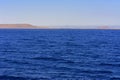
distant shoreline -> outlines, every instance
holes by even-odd
[[[63,25],[62,27],[61,25],[62,29],[61,27],[60,29],[60,25],[59,28],[55,27],[57,28],[53,28],[52,26],[47,27],[49,26],[36,26],[29,24],[0,24],[0,29],[47,29],[52,30],[50,29],[55,30],[53,29],[58,30],[58,29],[61,30],[67,30],[65,29],[70,30],[120,30],[120,29],[116,28],[111,28],[108,26],[99,26],[97,27],[96,25],[96,28],[63,28]]]
[[[71,28],[58,28],[60,29],[56,28],[0,28],[0,30],[120,30],[120,29],[81,29],[77,28],[79,29]]]
[[[34,29],[43,28],[47,28],[44,26],[38,26],[40,27],[29,24],[0,24],[0,29]]]

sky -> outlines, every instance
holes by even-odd
[[[31,24],[39,26],[50,26],[59,27],[63,26],[65,27],[74,26],[75,28],[79,28],[83,26],[107,26],[120,25],[120,0],[0,0],[0,24],[15,24],[17,23],[22,24],[24,23]]]

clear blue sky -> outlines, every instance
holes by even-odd
[[[120,0],[0,0],[0,24],[11,23],[29,23],[35,25],[40,25],[53,26],[60,25],[58,26],[65,25],[78,25],[76,26],[83,25],[120,25]]]

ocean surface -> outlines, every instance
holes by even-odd
[[[30,30],[24,29],[1,29],[0,32],[0,80],[120,80],[120,30],[79,30],[75,29],[71,30],[64,29],[58,30],[56,29],[52,30],[28,29]]]

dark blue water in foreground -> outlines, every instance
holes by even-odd
[[[0,80],[120,80],[120,31],[118,30],[8,30],[10,29],[6,30],[2,29],[4,30],[0,30]]]

